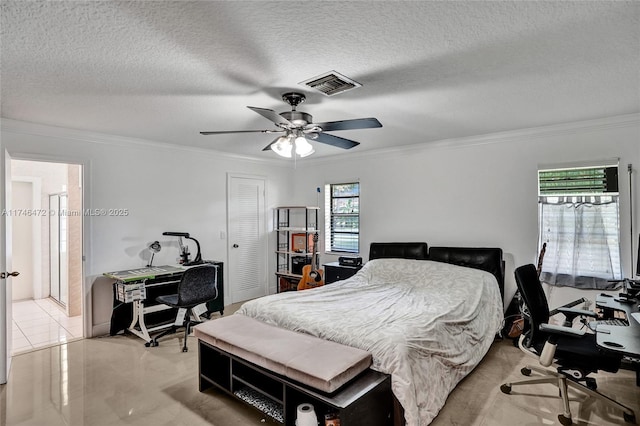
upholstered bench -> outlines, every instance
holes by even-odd
[[[194,328],[194,334],[198,339],[237,357],[308,386],[326,393],[333,393],[371,366],[371,354],[363,350],[318,338],[313,336],[276,327],[240,314],[230,316],[203,323]]]

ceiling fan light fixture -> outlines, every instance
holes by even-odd
[[[295,140],[296,154],[302,157],[306,157],[314,153],[315,151],[313,147],[307,140],[304,136],[298,136]]]
[[[283,157],[287,158],[291,158],[292,154],[292,144],[288,135],[286,136],[281,136],[276,142],[271,145],[271,149],[277,154]]]
[[[277,138],[261,150],[266,151],[271,150],[280,156],[287,158],[294,156],[306,157],[314,153],[314,147],[308,142],[313,141],[344,149],[354,148],[359,142],[325,133],[335,131],[374,128],[382,127],[381,123],[374,117],[314,123],[311,114],[296,110],[297,105],[303,102],[307,98],[304,94],[296,92],[289,92],[282,95],[282,99],[292,107],[291,111],[277,113],[270,109],[248,106],[248,108],[272,122],[278,128],[270,130],[207,131],[199,133],[206,135],[237,133],[284,133],[284,136]],[[323,82],[332,81],[334,76]],[[359,86],[358,83],[353,82],[352,86]]]

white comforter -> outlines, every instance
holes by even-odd
[[[372,353],[374,370],[392,375],[392,389],[405,411],[405,419],[408,426],[428,425],[444,404],[449,393],[480,361],[488,350],[501,324],[502,316],[502,302],[496,278],[487,272],[432,261],[397,259],[377,259],[369,262],[354,276],[346,280],[309,290],[276,294],[245,303],[237,312],[271,324],[363,349]]]

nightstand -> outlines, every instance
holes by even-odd
[[[324,274],[325,284],[329,284],[338,281],[346,279],[352,276],[358,272],[362,267],[362,265],[354,266],[340,265],[339,262],[331,262],[323,265],[324,269]]]

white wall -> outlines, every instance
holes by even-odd
[[[226,261],[228,241],[220,239],[220,231],[226,231],[226,181],[228,172],[265,176],[267,180],[267,207],[270,212],[275,206],[289,201],[293,168],[286,164],[264,161],[241,159],[205,150],[188,149],[127,139],[18,122],[2,119],[2,142],[13,158],[71,162],[84,164],[85,209],[128,209],[128,216],[85,216],[85,308],[91,323],[84,333],[89,336],[107,331],[112,303],[110,282],[101,277],[103,272],[145,266],[149,258],[146,244],[157,239],[163,246],[163,250],[155,256],[154,265],[175,263],[178,254],[176,237],[162,237],[162,231],[188,231],[201,242],[203,258]],[[274,263],[269,263],[270,282],[275,286]]]
[[[100,278],[103,272],[145,265],[148,261],[147,244],[158,238],[164,249],[155,257],[154,264],[173,263],[177,255],[174,239],[160,235],[167,230],[191,232],[201,243],[204,259],[226,260],[227,242],[220,239],[220,231],[226,231],[226,176],[228,172],[261,175],[267,178],[267,209],[286,204],[316,205],[316,189],[326,183],[357,179],[361,181],[361,252],[366,261],[369,244],[374,241],[425,241],[432,245],[487,246],[503,248],[507,264],[507,285],[505,300],[510,300],[515,289],[513,267],[536,261],[537,219],[537,165],[620,158],[621,222],[622,258],[625,272],[629,272],[629,208],[627,163],[634,164],[635,201],[639,195],[637,174],[640,167],[640,116],[634,115],[594,121],[425,144],[411,148],[366,154],[355,151],[324,159],[305,158],[305,165],[294,170],[291,164],[238,158],[204,150],[187,149],[17,122],[3,119],[2,141],[15,158],[79,162],[85,166],[86,208],[127,208],[130,213],[125,217],[87,217],[85,221],[86,288],[85,303],[96,335],[108,329],[112,297],[109,282]],[[269,262],[270,287],[275,288],[274,262]],[[637,237],[640,225],[636,200],[634,229]],[[322,262],[336,260],[323,254]],[[270,248],[276,244],[270,235]]]
[[[625,273],[629,272],[629,208],[627,164],[634,164],[635,201],[639,197],[637,172],[640,168],[639,142],[640,120],[638,115],[608,119],[435,143],[373,155],[351,153],[329,158],[307,161],[295,177],[295,195],[304,203],[315,205],[315,188],[324,184],[358,178],[361,183],[361,254],[366,261],[369,243],[376,241],[425,241],[430,245],[502,247],[507,263],[505,300],[509,301],[515,291],[514,267],[527,263],[535,263],[537,255],[537,165],[620,158],[621,226],[622,259]],[[635,218],[634,229],[639,232],[638,209],[634,206]],[[334,261],[333,257],[323,254],[321,262]]]
[[[37,218],[26,216],[15,216],[12,221],[13,231],[13,236],[12,241],[13,247],[13,268],[20,272],[20,276],[12,278],[12,300],[16,301],[34,298],[34,286],[33,281],[34,275],[31,261],[34,256],[33,223]],[[33,209],[33,182],[12,181],[12,209],[22,209],[29,210]]]

